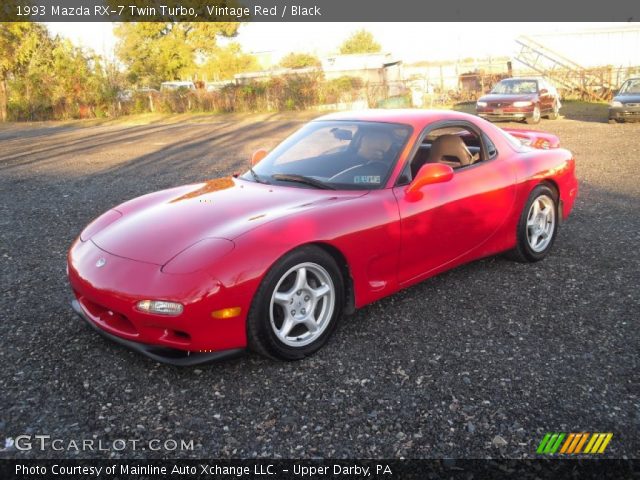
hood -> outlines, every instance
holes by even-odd
[[[534,101],[538,98],[536,94],[487,94],[478,99],[478,101],[491,102],[500,102],[511,103],[517,101]]]
[[[640,103],[640,94],[632,93],[628,94],[624,94],[616,95],[613,99],[613,101],[618,101],[622,103]]]
[[[334,191],[259,184],[253,182],[227,177],[206,182],[153,193],[122,204],[114,209],[124,214],[90,238],[98,247],[111,254],[130,259],[163,265],[180,252],[204,238],[222,238],[230,240],[252,229],[281,217],[308,211],[333,202],[344,201],[365,195],[367,191]]]

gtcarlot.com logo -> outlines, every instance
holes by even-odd
[[[563,433],[547,433],[539,444],[536,453],[541,454],[603,454],[613,436],[613,433],[571,433],[567,434]]]

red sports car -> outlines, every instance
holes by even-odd
[[[507,251],[518,261],[535,262],[545,257],[553,245],[560,222],[568,216],[574,204],[578,186],[574,172],[575,160],[570,152],[559,147],[557,136],[524,130],[505,131],[476,116],[448,111],[370,111],[327,115],[307,124],[269,153],[255,152],[250,170],[242,174],[151,193],[116,206],[93,221],[82,232],[68,253],[68,275],[76,298],[72,303],[76,312],[101,334],[161,362],[189,365],[234,355],[248,348],[263,354],[285,360],[300,359],[313,353],[325,344],[342,315],[465,262]]]

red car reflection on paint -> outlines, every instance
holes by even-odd
[[[325,344],[342,315],[462,263],[503,252],[520,261],[535,262],[549,254],[560,223],[570,214],[577,194],[574,157],[551,134],[522,130],[503,130],[478,117],[450,111],[373,110],[327,115],[307,124],[268,154],[258,150],[247,173],[147,194],[110,209],[85,228],[68,252],[68,275],[75,297],[73,307],[98,333],[167,364],[189,365],[234,355],[248,348],[271,357],[288,360],[300,359],[313,353]]]

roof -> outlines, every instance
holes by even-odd
[[[314,120],[345,120],[368,121],[406,124],[417,128],[421,128],[426,125],[435,121],[442,120],[468,120],[472,119],[477,120],[478,117],[466,113],[447,110],[404,109],[368,109],[370,110],[350,111],[333,113],[320,117]]]
[[[194,83],[191,81],[164,81],[166,82],[162,82],[161,85],[191,85]]]
[[[511,77],[502,79],[501,81],[517,80],[530,81],[534,81],[545,80],[545,77],[541,76],[520,76],[516,77]]]

